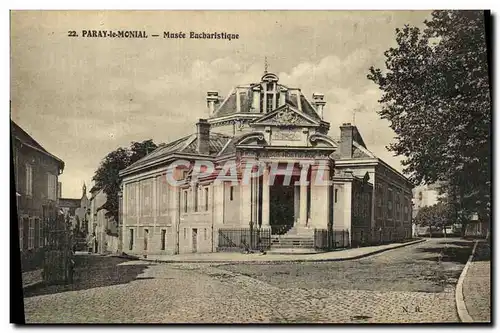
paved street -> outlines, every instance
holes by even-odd
[[[89,271],[78,268],[76,285],[69,287],[53,287],[32,290],[26,293],[25,304],[26,322],[85,323],[180,323],[245,323],[249,322],[268,323],[318,323],[457,322],[454,288],[461,271],[471,252],[472,242],[456,239],[431,239],[426,242],[385,252],[362,259],[341,262],[262,264],[236,264],[180,263],[162,264],[105,257],[89,257],[85,265],[93,268]]]

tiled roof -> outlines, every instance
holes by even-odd
[[[183,146],[184,146],[189,139],[192,138],[192,135],[188,135],[172,142],[167,144],[160,145],[159,147],[149,154],[140,159],[125,169],[126,170],[130,168],[145,164],[150,161],[166,156],[170,154],[179,150]]]
[[[217,133],[210,133],[209,150],[209,154],[212,155],[216,155],[224,148],[225,144],[232,138],[229,136]],[[194,154],[197,154],[197,140],[195,139],[186,147],[179,152]]]
[[[141,166],[158,159],[166,157],[175,153],[182,153],[198,155],[197,148],[197,134],[193,134],[161,146],[154,151],[123,170],[124,171]],[[217,133],[210,133],[209,148],[209,154],[212,156],[216,156],[224,147],[231,138],[230,136]]]
[[[214,113],[215,114],[211,117],[213,118],[225,116],[235,113],[236,113],[236,93],[234,90],[228,97],[219,107]],[[243,109],[242,112],[246,112]]]
[[[310,116],[314,119],[321,121],[321,118],[319,117],[317,113],[312,106],[307,100],[304,95],[301,94],[300,96],[301,102],[302,112]]]
[[[81,199],[65,198],[59,198],[59,207],[63,208],[79,208],[81,204]]]
[[[11,119],[11,131],[12,137],[18,140],[23,144],[41,152],[49,156],[58,162],[64,167],[64,163],[62,160],[50,153],[44,148],[32,137],[18,125],[13,121]]]

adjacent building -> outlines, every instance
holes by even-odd
[[[95,238],[97,243],[96,250],[99,253],[115,253],[119,251],[119,239],[117,222],[112,218],[106,217],[107,210],[102,207],[107,202],[107,197],[103,190],[91,190],[90,207],[90,218],[88,224],[88,230],[95,234]]]
[[[429,185],[421,185],[414,188],[413,193],[413,217],[417,216],[419,210],[423,207],[432,206],[438,203],[440,197],[439,190],[439,184],[431,184]]]
[[[315,230],[335,230],[347,232],[348,242],[351,246],[400,240],[411,235],[411,209],[412,184],[401,174],[370,152],[356,126],[347,123],[341,126],[339,140],[329,136],[330,124],[323,119],[325,103],[323,94],[315,93],[309,101],[300,89],[283,85],[275,74],[265,73],[259,82],[235,87],[228,96],[222,97],[215,91],[208,91],[206,100],[209,118],[197,121],[194,133],[159,147],[153,152],[120,172],[123,189],[121,216],[123,247],[124,252],[140,254],[168,254],[217,251],[220,239],[234,237],[227,231],[253,227],[269,231],[274,235],[286,235],[301,238],[312,238]],[[193,169],[197,161],[207,161],[216,166],[214,172],[193,178]],[[260,177],[252,177],[251,182],[242,182],[243,170],[258,163],[263,166]],[[236,176],[220,181],[228,165],[234,166]],[[188,161],[186,168],[172,168],[172,164],[180,160]],[[330,181],[328,185],[314,181],[319,178]],[[174,185],[169,178],[179,182]]]
[[[73,198],[59,198],[59,209],[62,214],[64,214],[66,220],[68,220],[71,226],[71,229],[81,236],[87,235],[88,231],[88,223],[90,219],[90,204],[89,199],[86,192],[86,186],[87,185],[83,184],[82,189],[82,194],[81,198],[77,199]]]
[[[60,184],[57,179],[64,169],[64,162],[43,148],[39,143],[11,119],[12,150],[14,162],[14,172],[16,191],[19,238],[23,269],[29,266],[36,266],[42,263],[42,250],[45,245],[47,236],[45,226],[56,219],[57,215],[58,188]]]

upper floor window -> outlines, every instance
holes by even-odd
[[[187,190],[184,190],[184,196],[183,200],[184,206],[184,213],[187,213],[188,209],[188,194]]]
[[[209,189],[210,188],[206,187],[204,189],[205,206],[205,211],[208,211],[209,209]]]
[[[199,211],[198,203],[199,189],[196,185],[195,188],[193,192],[194,206],[194,211],[197,212]]]
[[[274,95],[272,94],[266,94],[266,111],[269,112],[273,110],[274,109],[273,104],[273,99]]]
[[[32,167],[30,164],[26,164],[26,179],[25,186],[26,184],[25,193],[26,195],[30,196],[33,194],[33,190],[32,175],[33,177]]]
[[[49,200],[56,200],[57,188],[57,177],[54,175],[50,173],[47,173],[47,182],[48,180],[47,189],[47,196]]]

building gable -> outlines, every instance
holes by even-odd
[[[318,122],[310,117],[299,111],[291,105],[287,103],[265,116],[257,120],[250,124],[250,126],[255,127],[267,126],[290,127],[298,127],[311,126],[315,127],[320,126]]]

